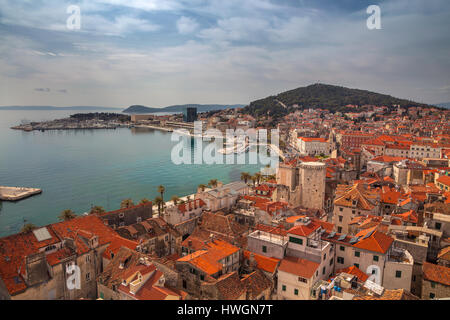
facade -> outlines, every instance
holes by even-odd
[[[113,229],[124,226],[127,226],[152,218],[153,213],[152,210],[153,205],[152,202],[146,202],[148,203],[141,204],[128,208],[124,208],[117,210],[103,213],[98,215],[104,222],[105,224]]]
[[[210,190],[203,191],[198,192],[195,196],[195,200],[200,199],[206,204],[206,209],[215,212],[221,210],[228,211],[235,205],[240,195],[249,195],[249,188],[247,184],[241,181],[237,181]]]
[[[322,138],[315,138],[299,137],[297,143],[298,149],[300,152],[302,154],[310,156],[319,156],[321,155],[328,156],[331,154],[330,145],[328,141],[326,139]]]
[[[183,121],[186,122],[193,122],[197,120],[197,108],[195,107],[188,107],[183,110]]]
[[[431,299],[450,298],[450,268],[425,262],[422,269],[423,273],[422,294],[422,299],[427,300]]]
[[[182,289],[195,296],[200,296],[201,282],[206,281],[213,281],[226,274],[231,272],[238,271],[240,266],[240,248],[232,245],[223,240],[211,238],[210,241],[202,243],[195,243],[196,248],[194,252],[185,255],[176,261],[176,269],[180,274],[182,285]]]
[[[300,173],[299,182],[301,186],[301,201],[300,205],[305,208],[312,209],[323,209],[325,201],[325,189],[326,167],[325,163],[317,162],[305,162],[300,164]]]
[[[379,211],[379,194],[369,189],[362,184],[358,183],[352,186],[342,185],[338,185],[334,202],[334,208],[332,222],[335,226],[335,230],[339,233],[350,233],[349,224],[355,217],[363,215],[378,215]]]
[[[112,256],[122,245],[132,249],[136,249],[137,243],[120,237],[112,230],[106,226],[103,221],[94,215],[89,215],[46,226],[24,234],[13,235],[0,239],[0,251],[2,256],[0,260],[0,275],[2,286],[6,287],[8,298],[16,300],[46,300],[92,298],[97,298],[96,278],[101,272],[105,265],[105,257]]]

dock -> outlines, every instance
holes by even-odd
[[[0,200],[7,201],[16,201],[24,199],[32,196],[38,194],[42,193],[42,190],[37,188],[15,187],[0,186]]]

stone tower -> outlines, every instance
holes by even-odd
[[[325,163],[317,162],[305,162],[300,164],[299,177],[299,181],[301,193],[301,205],[306,208],[319,209],[323,209],[325,196],[325,189],[326,167]]]

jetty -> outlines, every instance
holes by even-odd
[[[0,186],[0,200],[7,201],[16,201],[24,199],[32,196],[38,194],[42,193],[42,190],[37,188],[15,187]]]

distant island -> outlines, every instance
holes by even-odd
[[[1,106],[0,110],[29,110],[27,111],[36,110],[78,110],[82,111],[97,110],[121,110],[122,108],[105,107],[93,106],[73,106],[65,107],[45,106]]]
[[[418,107],[430,108],[434,106],[408,100],[396,98],[389,95],[381,94],[365,90],[345,88],[346,87],[323,84],[314,84],[306,87],[302,87],[281,93],[275,96],[271,96],[258,100],[252,102],[242,110],[243,112],[256,116],[269,114],[275,116],[282,116],[288,114],[293,110],[293,106],[300,109],[317,108],[327,109],[331,112],[350,112],[348,105],[355,105],[360,106],[369,105],[386,106],[391,108],[395,105],[399,105],[404,108]]]
[[[186,104],[184,105],[176,105],[160,108],[153,108],[140,105],[133,105],[126,109],[121,112],[125,113],[129,113],[127,114],[136,113],[142,114],[149,113],[157,113],[161,112],[174,113],[180,113],[188,107],[196,107],[198,112],[205,112],[221,110],[228,109],[241,108],[245,106],[241,104],[230,105],[210,104],[205,105],[199,104]]]

